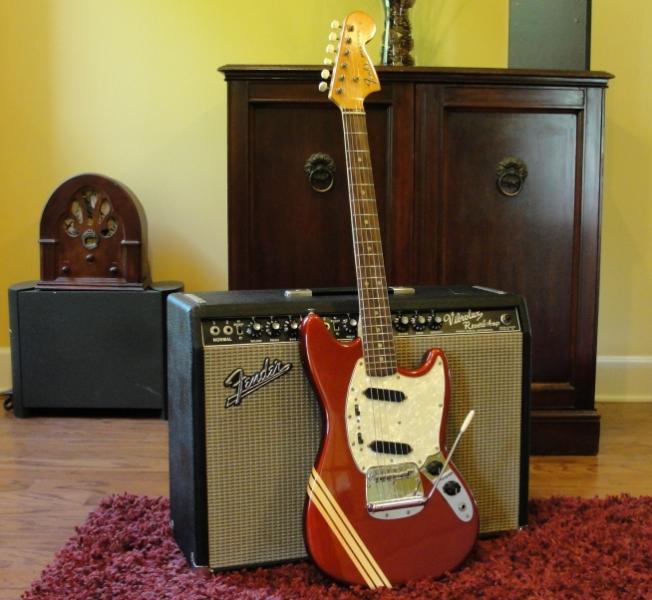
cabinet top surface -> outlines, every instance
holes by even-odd
[[[378,66],[376,69],[381,80],[386,81],[417,83],[486,83],[511,85],[515,84],[606,87],[613,74],[601,71],[573,71],[551,70],[507,69],[437,67],[406,67]],[[319,79],[319,74],[323,67],[319,65],[224,65],[218,69],[224,76],[227,81],[236,80],[294,80],[298,82],[304,80],[311,83]]]

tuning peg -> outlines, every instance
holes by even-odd
[[[331,44],[330,44],[326,46],[326,53],[331,53],[329,54],[335,53],[335,47]]]
[[[328,40],[331,41],[335,41],[339,40],[339,37],[337,33],[333,32],[331,32],[328,37]]]
[[[331,29],[337,29],[341,28],[341,25],[339,21],[335,20],[333,20],[330,25],[331,27]]]
[[[330,71],[327,69],[323,69],[321,72],[321,78],[325,80],[329,79],[331,75]]]
[[[324,81],[321,81],[318,86],[318,90],[321,92],[326,92],[329,88],[328,84]]]
[[[327,57],[323,59],[323,64],[329,66],[333,64],[333,60]]]

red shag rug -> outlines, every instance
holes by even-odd
[[[478,542],[470,557],[460,569],[441,580],[423,579],[395,589],[372,591],[335,584],[308,562],[265,568],[208,574],[190,569],[170,534],[168,500],[123,494],[106,498],[56,556],[54,561],[22,596],[22,600],[148,600],[271,599],[302,598],[347,600],[355,598],[394,599],[432,598],[445,599],[615,599],[652,599],[652,498],[623,496],[598,499],[557,498],[531,501],[529,529]]]

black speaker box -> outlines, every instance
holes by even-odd
[[[273,563],[306,557],[302,531],[302,515],[307,481],[321,438],[320,406],[301,364],[297,335],[300,319],[312,310],[322,316],[338,339],[353,339],[358,312],[358,298],[352,290],[292,291],[257,291],[172,294],[168,301],[170,480],[171,513],[174,535],[190,563],[215,569]],[[525,525],[527,506],[530,360],[530,327],[525,303],[519,296],[477,287],[421,287],[397,289],[390,297],[399,366],[416,367],[427,350],[437,346],[446,352],[451,372],[451,399],[447,427],[448,447],[469,410],[474,408],[477,416],[462,439],[453,459],[478,501],[481,533],[488,534]]]
[[[183,289],[181,282],[161,282],[143,291],[99,290],[36,290],[34,281],[11,286],[9,290],[10,330],[13,390],[12,396],[14,411],[19,418],[37,411],[43,413],[45,409],[89,409],[156,410],[164,414],[166,410],[166,296]]]

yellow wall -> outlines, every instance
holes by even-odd
[[[601,357],[598,364],[598,392],[604,399],[620,399],[624,398],[652,400],[652,251],[652,39],[649,35],[649,25],[652,21],[652,4],[647,0],[598,0],[593,2],[592,67],[610,71],[617,76],[607,93],[601,283],[598,352]]]
[[[330,21],[356,8],[369,12],[379,24],[379,34],[369,50],[374,58],[379,56],[382,16],[381,0],[245,0],[5,0],[0,0],[0,224],[0,289],[5,290],[11,283],[38,278],[38,223],[45,200],[61,181],[82,171],[108,174],[131,187],[143,204],[148,217],[151,267],[156,280],[182,279],[188,289],[223,289],[227,282],[226,199],[226,86],[215,68],[226,63],[318,64],[323,58]],[[416,56],[420,64],[506,66],[507,0],[421,0],[413,8]],[[0,294],[0,347],[9,345],[6,294]]]
[[[38,221],[50,192],[63,180],[79,172],[97,171],[120,179],[135,191],[148,214],[151,263],[155,279],[183,279],[188,289],[223,289],[227,283],[226,206],[226,87],[216,68],[225,63],[318,63],[322,59],[330,19],[341,18],[352,9],[367,10],[382,27],[381,0],[245,0],[0,0],[0,224],[0,364],[8,346],[8,314],[5,290],[13,282],[38,278]],[[652,44],[647,29],[652,19],[652,4],[647,0],[596,0],[593,4],[592,68],[613,72],[617,76],[607,94],[601,305],[599,328],[599,393],[608,398],[629,393],[628,388],[652,389],[646,379],[652,370],[652,321],[648,306],[652,293],[652,117]],[[412,12],[417,65],[506,67],[508,36],[508,0],[418,0]],[[371,56],[379,57],[379,39],[371,45]],[[0,365],[0,388],[4,376]]]

